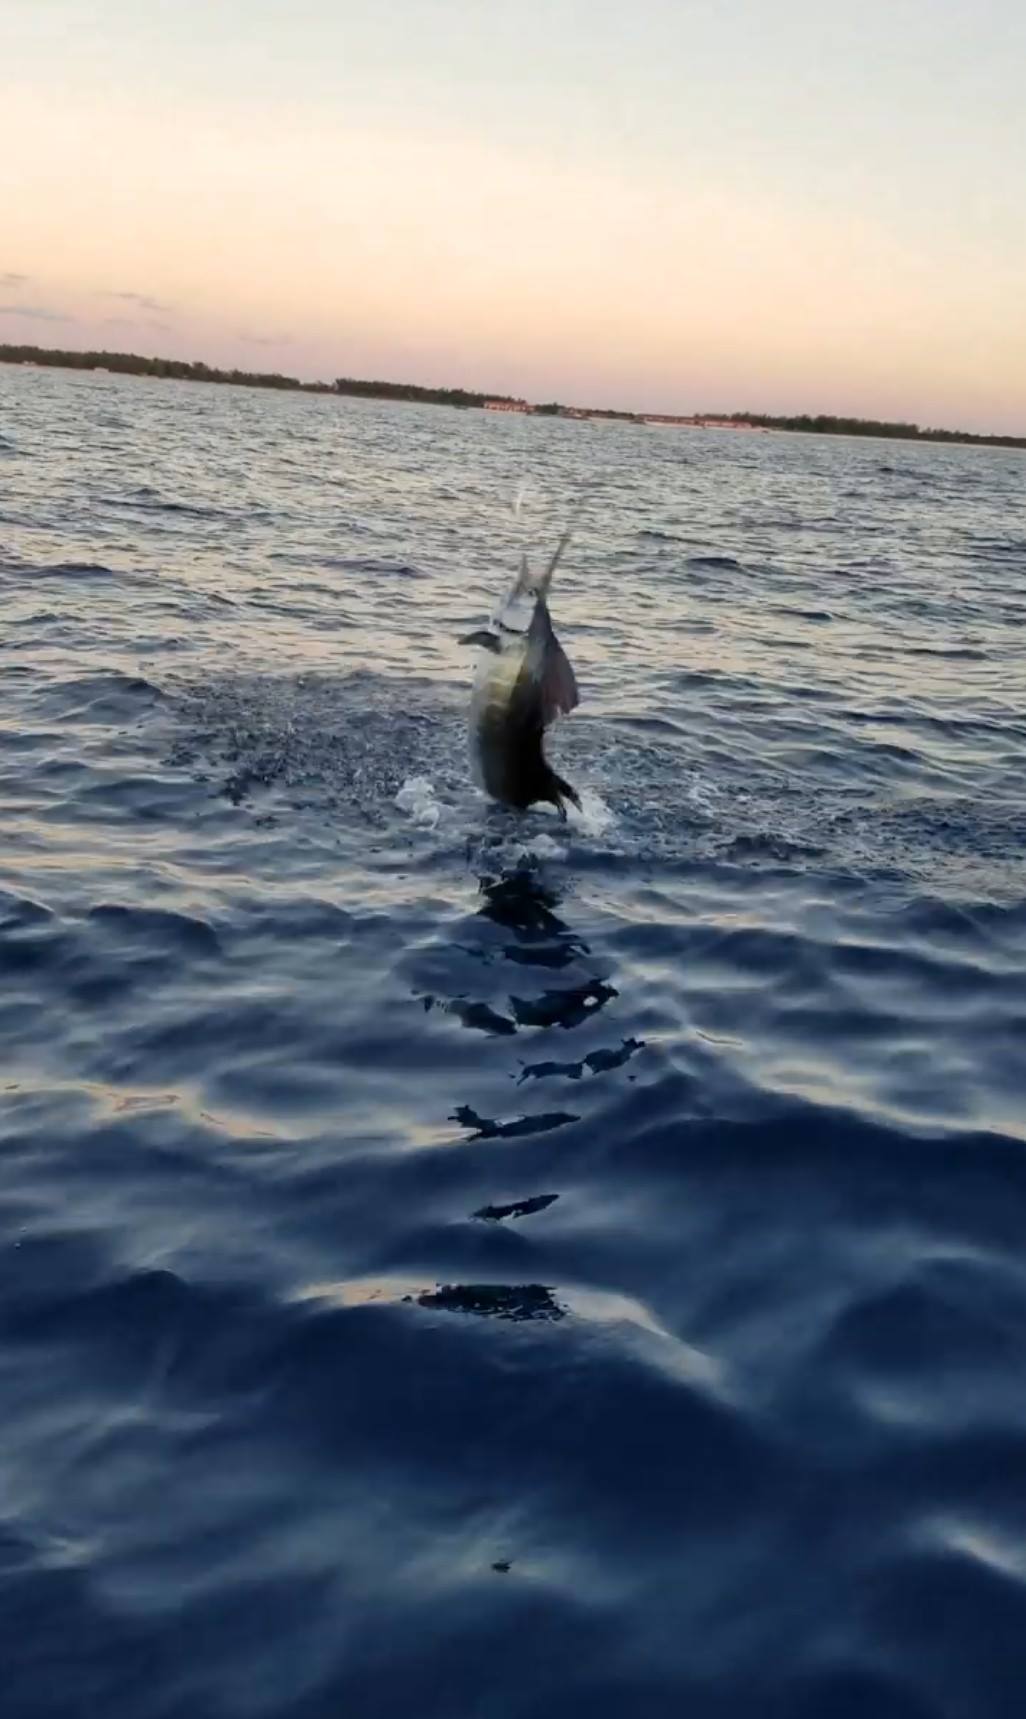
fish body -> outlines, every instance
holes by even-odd
[[[480,655],[471,701],[470,726],[472,755],[478,780],[490,797],[520,810],[536,802],[549,801],[565,816],[565,801],[580,805],[576,791],[553,771],[543,753],[544,732],[557,716],[570,711],[580,702],[574,672],[554,630],[546,599],[552,576],[566,542],[564,536],[544,574],[532,576],[524,560],[517,581],[487,627],[460,640],[479,649]]]

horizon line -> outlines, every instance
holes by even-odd
[[[229,386],[257,387],[349,397],[383,398],[398,403],[445,404],[501,411],[527,416],[560,417],[569,421],[610,420],[671,427],[742,429],[948,442],[1026,449],[1026,436],[1007,432],[976,432],[831,413],[701,412],[694,413],[642,411],[610,407],[582,407],[554,401],[538,403],[519,397],[474,389],[342,376],[329,383],[321,380],[307,382],[283,372],[228,369],[198,360],[183,360],[96,347],[43,347],[27,342],[0,342],[0,362],[52,368],[103,370],[108,366],[97,362],[61,365],[61,359],[112,360],[112,373],[149,375],[158,380],[194,380]]]

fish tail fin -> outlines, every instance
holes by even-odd
[[[574,805],[577,810],[581,811],[581,802],[577,791],[567,782],[552,770],[551,775],[551,785],[553,799],[561,818],[565,821],[567,815],[565,802],[568,801]]]

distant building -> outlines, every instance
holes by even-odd
[[[754,430],[763,428],[745,420],[725,418],[704,417],[696,421],[699,427],[736,430]]]
[[[756,430],[764,427],[739,419],[702,416],[646,413],[643,420],[648,424],[657,425],[736,430]]]
[[[525,400],[513,400],[486,398],[484,402],[484,409],[491,411],[526,413],[531,409]]]

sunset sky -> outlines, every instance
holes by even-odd
[[[0,0],[0,340],[127,349],[331,378],[343,373],[489,388],[538,398],[654,409],[825,410],[1026,433],[1026,5],[1018,0],[524,0],[18,0]]]

